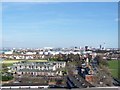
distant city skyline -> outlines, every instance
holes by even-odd
[[[24,3],[16,3],[9,2],[5,3],[2,3],[2,16],[3,40],[3,47],[18,48],[29,48],[50,47],[69,47],[73,46],[82,47],[88,45],[86,46],[98,47],[101,45],[103,46],[105,42],[105,47],[110,48],[117,48],[118,46],[118,23],[117,19],[118,13],[118,3],[116,2],[97,2],[85,3],[81,2],[77,3],[69,2],[64,3],[60,2],[52,3],[41,3],[43,2],[37,3]]]

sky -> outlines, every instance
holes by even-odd
[[[40,3],[27,2],[17,3],[19,2],[14,3],[10,2],[5,2],[7,3],[2,3],[2,43],[3,47],[22,48],[29,48],[50,47],[66,47],[77,46],[77,47],[86,45],[94,47],[99,47],[99,45],[103,45],[105,42],[105,47],[110,48],[117,48],[118,46],[118,23],[117,19],[118,13],[118,9],[117,2],[102,2],[104,3],[97,2],[99,3],[91,2],[76,2],[78,3],[72,2],[38,2]]]

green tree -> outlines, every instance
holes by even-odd
[[[2,76],[2,81],[8,81],[13,79],[13,76]]]
[[[107,60],[103,60],[103,57],[101,55],[97,55],[99,56],[96,56],[97,62],[98,60],[98,65],[102,65],[101,64],[105,66],[108,66],[108,64]]]
[[[8,71],[7,64],[6,66],[3,62],[2,67],[2,72],[7,72]]]

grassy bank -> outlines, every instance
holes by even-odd
[[[3,63],[7,66],[9,66],[13,65],[13,63],[24,61],[33,62],[47,62],[47,60],[3,60],[2,63]]]
[[[14,63],[22,61],[35,62],[47,62],[47,60],[3,60],[3,63]]]
[[[3,60],[3,62],[1,63],[8,64],[12,64],[18,62],[23,61],[25,60]]]
[[[110,60],[112,61],[108,61],[110,71],[111,71],[112,76],[118,78],[119,73],[118,75],[118,69],[120,65],[119,66],[120,62],[120,59],[119,61],[117,60]]]

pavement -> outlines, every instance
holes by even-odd
[[[67,66],[68,74],[69,79],[73,82],[76,87],[81,88],[92,87],[94,86],[89,83],[79,75],[74,76],[72,73],[73,66],[72,68],[72,66],[68,64]]]
[[[120,90],[120,87],[100,87],[98,88],[94,87],[96,88],[91,88],[79,89],[70,89],[73,90]],[[27,89],[22,89],[24,88],[20,89],[17,89],[13,88],[15,89],[11,89],[7,88],[9,89],[1,89],[4,90],[41,90],[37,88]],[[52,89],[43,89],[46,90],[70,90],[68,89],[55,88],[54,89],[50,88]]]

